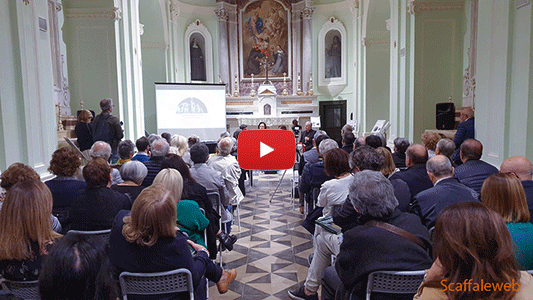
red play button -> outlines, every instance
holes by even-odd
[[[296,150],[294,134],[290,131],[284,130],[278,130],[267,129],[263,130],[244,130],[239,134],[238,143],[238,159],[240,167],[247,170],[278,170],[289,169],[293,167],[295,160]]]

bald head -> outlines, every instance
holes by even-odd
[[[532,180],[533,176],[533,166],[531,162],[527,158],[523,156],[514,156],[507,159],[501,164],[500,171],[502,173],[513,173],[517,175],[521,181],[528,180]]]
[[[428,154],[426,149],[423,145],[419,144],[412,144],[407,148],[406,153],[406,165],[407,167],[411,167],[416,164],[426,164],[426,163],[428,159]]]
[[[462,109],[460,116],[461,121],[463,122],[468,119],[474,117],[474,113],[473,109],[469,107],[466,107]]]
[[[469,160],[477,160],[481,159],[483,150],[483,146],[480,141],[479,141],[475,139],[468,139],[462,143],[460,149],[460,156],[461,160],[463,163]]]
[[[449,177],[453,176],[453,168],[451,162],[449,158],[443,155],[437,155],[428,160],[426,164],[426,169],[431,180],[434,184],[440,179]]]

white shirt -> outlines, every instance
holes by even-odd
[[[334,205],[342,205],[345,201],[348,195],[349,189],[350,184],[353,177],[349,175],[345,177],[340,179],[332,179],[327,181],[322,184],[319,195],[317,201],[317,206],[323,207],[323,217],[329,217],[332,213],[332,209]]]

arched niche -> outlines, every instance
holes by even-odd
[[[202,24],[200,20],[196,20],[188,26],[185,35],[185,41],[188,41],[185,45],[186,60],[185,64],[186,68],[186,78],[187,82],[213,82],[213,65],[212,42],[212,38],[207,28]],[[205,80],[197,80],[192,80],[191,75],[191,57],[195,58],[197,63],[198,55],[197,48],[201,49],[201,53],[203,54],[205,71]],[[191,56],[191,51],[195,40],[197,46]],[[195,70],[195,74],[197,74],[197,70]]]
[[[346,29],[342,23],[334,17],[330,17],[326,23],[322,27],[318,36],[318,85],[320,90],[331,97],[337,96],[347,85],[347,69],[346,65],[347,59],[346,47],[347,41]]]

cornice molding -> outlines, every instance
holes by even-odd
[[[437,2],[424,2],[416,0],[410,0],[408,4],[407,9],[408,13],[412,15],[417,14],[424,12],[444,11],[455,10],[462,10],[464,7],[464,2],[455,1]]]
[[[106,8],[84,9],[65,9],[65,18],[91,19],[111,19],[116,21],[121,19],[122,12],[117,6],[112,8]]]
[[[371,39],[363,38],[362,41],[363,46],[380,45],[385,45],[390,44],[390,39]]]
[[[169,44],[165,43],[146,43],[142,42],[141,44],[141,48],[144,49],[155,49],[166,50],[169,48]]]

